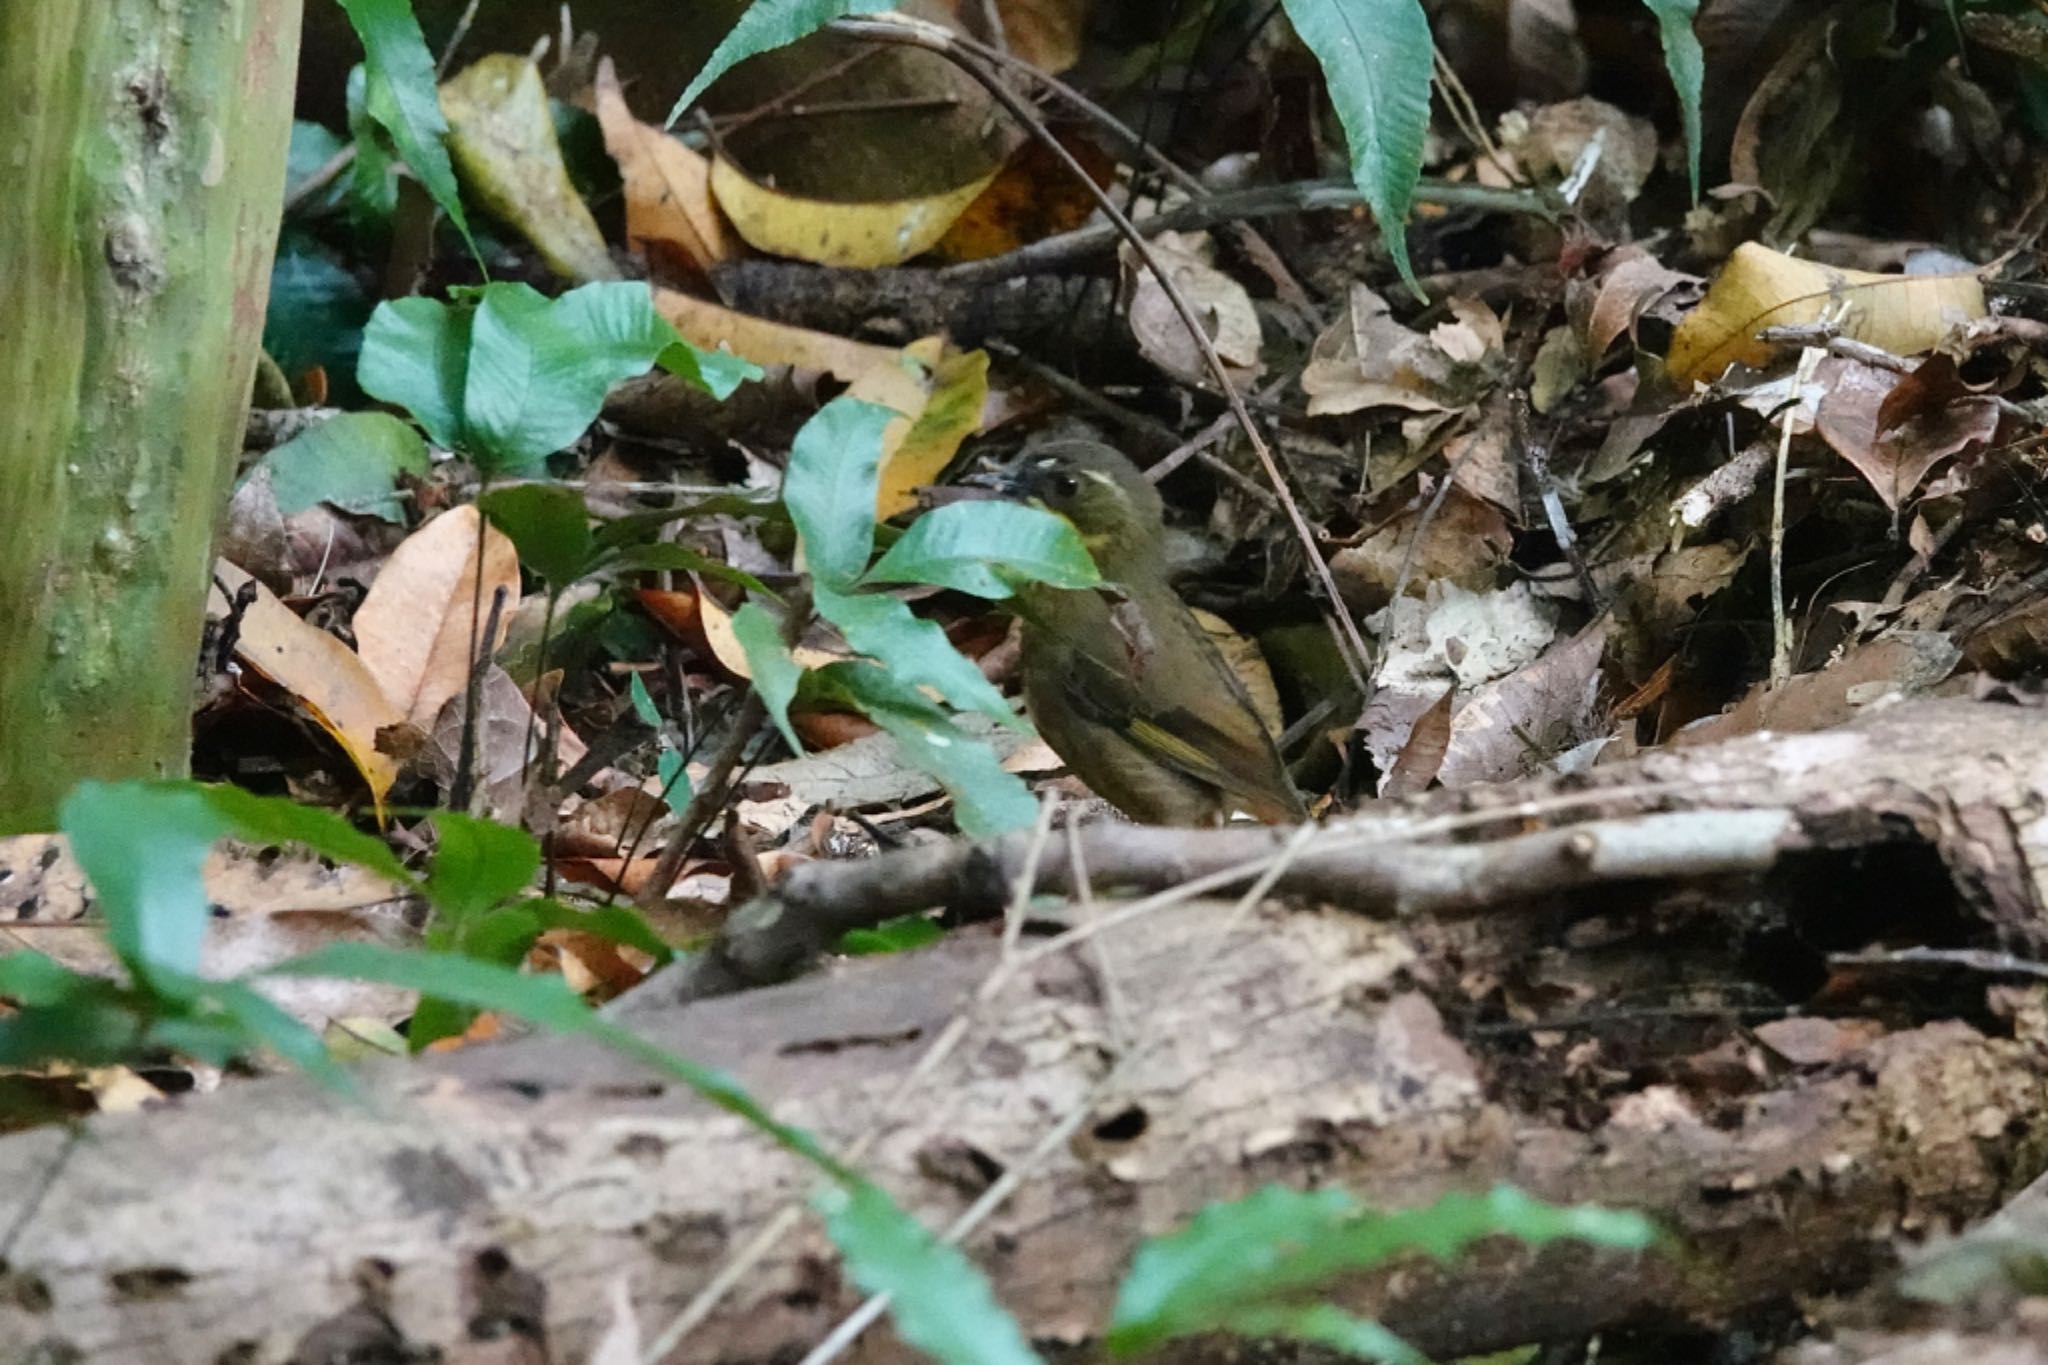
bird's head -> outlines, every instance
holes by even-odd
[[[1027,449],[1010,467],[985,482],[1005,495],[1032,502],[1066,519],[1075,527],[1105,577],[1115,580],[1128,578],[1132,570],[1158,566],[1163,549],[1163,505],[1159,493],[1128,458],[1104,444],[1069,439]]]

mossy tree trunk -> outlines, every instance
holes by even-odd
[[[0,832],[49,826],[61,795],[79,778],[182,774],[187,765],[193,660],[202,625],[214,523],[234,469],[261,332],[279,218],[299,39],[300,0],[67,0],[0,6],[0,398],[0,774]]]

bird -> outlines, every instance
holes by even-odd
[[[1103,583],[1096,587],[1064,588],[1037,582],[1018,586],[1015,608],[1022,622],[1021,671],[1027,710],[1044,740],[1093,791],[1138,823],[1187,826],[1216,825],[1240,810],[1268,823],[1303,822],[1309,814],[1243,684],[1168,580],[1163,500],[1130,459],[1098,441],[1064,440],[1031,447],[1007,468],[973,480],[1005,496],[1037,505],[1071,523],[1094,560]]]

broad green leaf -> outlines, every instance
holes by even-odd
[[[71,970],[44,954],[33,950],[22,950],[0,955],[0,996],[24,1008],[46,1007],[56,1005],[77,993],[95,980]]]
[[[844,589],[856,582],[866,568],[874,543],[876,492],[884,429],[900,415],[886,407],[843,396],[828,403],[804,424],[793,441],[781,495],[801,540],[807,567],[819,589]]]
[[[939,924],[926,915],[914,914],[888,920],[870,929],[851,930],[843,934],[835,950],[848,955],[884,955],[926,946],[943,938],[944,931]]]
[[[296,843],[332,860],[357,865],[408,888],[418,888],[419,882],[382,840],[361,831],[333,812],[301,804],[284,797],[264,797],[227,784],[198,786],[194,786],[235,835],[254,843]]]
[[[1657,19],[1666,66],[1679,100],[1686,141],[1692,199],[1697,203],[1700,193],[1701,125],[1701,104],[1704,75],[1704,52],[1693,26],[1700,0],[1643,0]]]
[[[1326,1346],[1360,1359],[1403,1365],[1428,1365],[1429,1358],[1380,1324],[1353,1316],[1327,1303],[1247,1309],[1235,1314],[1224,1325],[1237,1335],[1254,1340],[1295,1340]]]
[[[596,547],[582,495],[572,489],[542,484],[523,484],[492,490],[478,498],[478,506],[487,518],[511,539],[523,566],[535,571],[553,591],[561,591],[590,569]]]
[[[463,409],[473,438],[496,472],[531,472],[549,455],[578,439],[596,418],[612,385],[645,372],[678,339],[672,327],[655,311],[648,287],[642,282],[596,282],[549,300],[524,284],[502,283],[484,287],[474,323]]]
[[[136,977],[170,999],[184,999],[190,979],[195,977],[212,910],[201,879],[201,868],[213,843],[228,830],[228,823],[194,784],[85,781],[73,788],[60,807],[59,820],[74,856],[91,881],[107,925],[109,944]]]
[[[51,1006],[24,1009],[10,1017],[0,1017],[0,1066],[15,1068],[38,1066],[58,1059],[76,1067],[108,1064],[130,1060],[143,1039],[142,1020],[132,1002],[110,982],[96,982],[99,991],[80,991]]]
[[[387,238],[397,208],[398,192],[397,164],[390,151],[391,139],[368,111],[366,71],[360,62],[349,71],[346,88],[347,120],[356,155],[350,170],[348,197],[351,225],[355,232],[374,241]]]
[[[795,754],[802,755],[804,749],[788,719],[788,710],[804,673],[783,639],[779,622],[758,603],[747,602],[732,616],[733,632],[745,656],[753,684],[776,727]]]
[[[684,112],[713,82],[744,59],[791,44],[837,18],[892,9],[895,0],[753,0],[675,103],[664,126],[671,128]]]
[[[295,189],[323,169],[347,148],[347,142],[323,124],[307,120],[295,120],[291,131],[287,164],[286,181],[288,189]],[[307,197],[293,208],[293,216],[316,216],[334,209],[341,203],[343,188],[338,184],[329,184],[325,189]]]
[[[1088,588],[1102,582],[1091,557],[1071,523],[1039,508],[1011,501],[979,501],[944,505],[919,517],[867,574],[868,583],[928,583],[994,599],[1009,597],[1015,580],[1041,582],[1064,588]]]
[[[1305,1193],[1274,1186],[1237,1201],[1207,1207],[1182,1230],[1143,1244],[1120,1290],[1107,1341],[1118,1355],[1144,1350],[1170,1338],[1230,1326],[1312,1302],[1314,1291],[1338,1274],[1375,1267],[1398,1255],[1420,1251],[1443,1261],[1485,1237],[1505,1234],[1532,1246],[1567,1237],[1605,1247],[1639,1250],[1656,1242],[1655,1228],[1641,1215],[1586,1206],[1566,1208],[1547,1204],[1504,1186],[1484,1195],[1453,1193],[1422,1209],[1383,1213],[1363,1209],[1340,1189]]]
[[[486,820],[453,812],[437,812],[434,819],[438,841],[424,889],[435,910],[458,926],[474,920],[528,886],[540,865],[539,843],[523,831]]]
[[[324,501],[347,512],[373,515],[390,522],[403,522],[406,510],[393,492],[396,477],[404,472],[423,477],[431,471],[426,444],[411,426],[386,412],[343,412],[310,428],[266,454],[260,463],[270,471],[271,485],[280,513],[288,517]]]
[[[1421,0],[1282,0],[1289,19],[1322,68],[1331,99],[1344,129],[1354,183],[1373,211],[1401,277],[1421,297],[1406,244],[1406,220],[1421,171],[1429,114],[1433,42]]]
[[[213,982],[208,992],[226,1015],[234,1021],[244,1039],[237,1051],[245,1049],[250,1042],[260,1042],[328,1088],[346,1093],[355,1091],[353,1078],[330,1057],[320,1036],[244,981]]]
[[[805,693],[824,703],[850,707],[866,715],[894,739],[908,763],[940,780],[954,799],[958,826],[973,837],[987,837],[1030,826],[1037,816],[1037,805],[1024,781],[1003,769],[991,748],[953,725],[946,715],[913,687],[905,685],[880,668],[864,663],[839,663],[806,674]]]
[[[358,393],[356,375],[364,328],[374,305],[355,275],[338,260],[334,252],[301,229],[288,226],[280,235],[273,264],[262,346],[292,379],[318,366],[327,373],[332,402],[354,402]]]
[[[470,440],[463,413],[475,310],[416,296],[379,303],[365,330],[357,370],[358,383],[369,396],[406,408],[439,446],[466,450]]]
[[[510,969],[454,955],[398,950],[365,943],[337,943],[265,970],[264,975],[345,979],[375,982],[435,995],[477,1008],[500,1011],[558,1033],[589,1035],[617,1051],[683,1083],[708,1101],[743,1119],[838,1182],[848,1182],[858,1177],[829,1154],[805,1131],[777,1121],[732,1078],[664,1050],[598,1015],[558,976],[526,976]]]
[[[673,748],[664,745],[657,753],[656,766],[664,802],[674,814],[681,816],[686,810],[694,796],[694,788],[683,756]]]
[[[724,349],[714,351],[702,349],[683,339],[678,339],[656,358],[656,366],[694,385],[721,401],[730,396],[741,383],[762,378],[765,372],[761,367]]]
[[[882,593],[840,593],[821,584],[813,590],[817,613],[838,627],[852,649],[881,663],[897,681],[910,687],[929,686],[957,708],[979,712],[1012,728],[1026,728],[1014,708],[973,662],[959,652],[936,623],[917,617],[904,602]]]
[[[842,1253],[851,1278],[870,1294],[889,1294],[891,1317],[903,1342],[948,1365],[1034,1365],[1038,1360],[1015,1320],[1001,1307],[983,1273],[957,1247],[941,1242],[872,1184],[863,1181],[823,1192],[816,1200],[825,1216],[827,1232]]]
[[[366,93],[365,106],[371,117],[387,130],[400,154],[468,243],[473,256],[479,254],[463,211],[452,166],[444,143],[447,127],[439,101],[433,60],[408,0],[340,0],[365,50]]]

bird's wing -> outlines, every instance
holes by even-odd
[[[1237,678],[1200,625],[1177,599],[1140,603],[1120,591],[1105,589],[1094,594],[1100,605],[1100,628],[1077,633],[1091,644],[1072,650],[1072,671],[1064,687],[1071,705],[1088,719],[1119,731],[1157,760],[1240,801],[1247,810],[1265,820],[1303,819],[1307,815],[1273,743]],[[1228,698],[1233,704],[1210,705],[1197,712],[1190,703],[1201,697]],[[1154,632],[1175,632],[1176,639],[1161,641]]]

